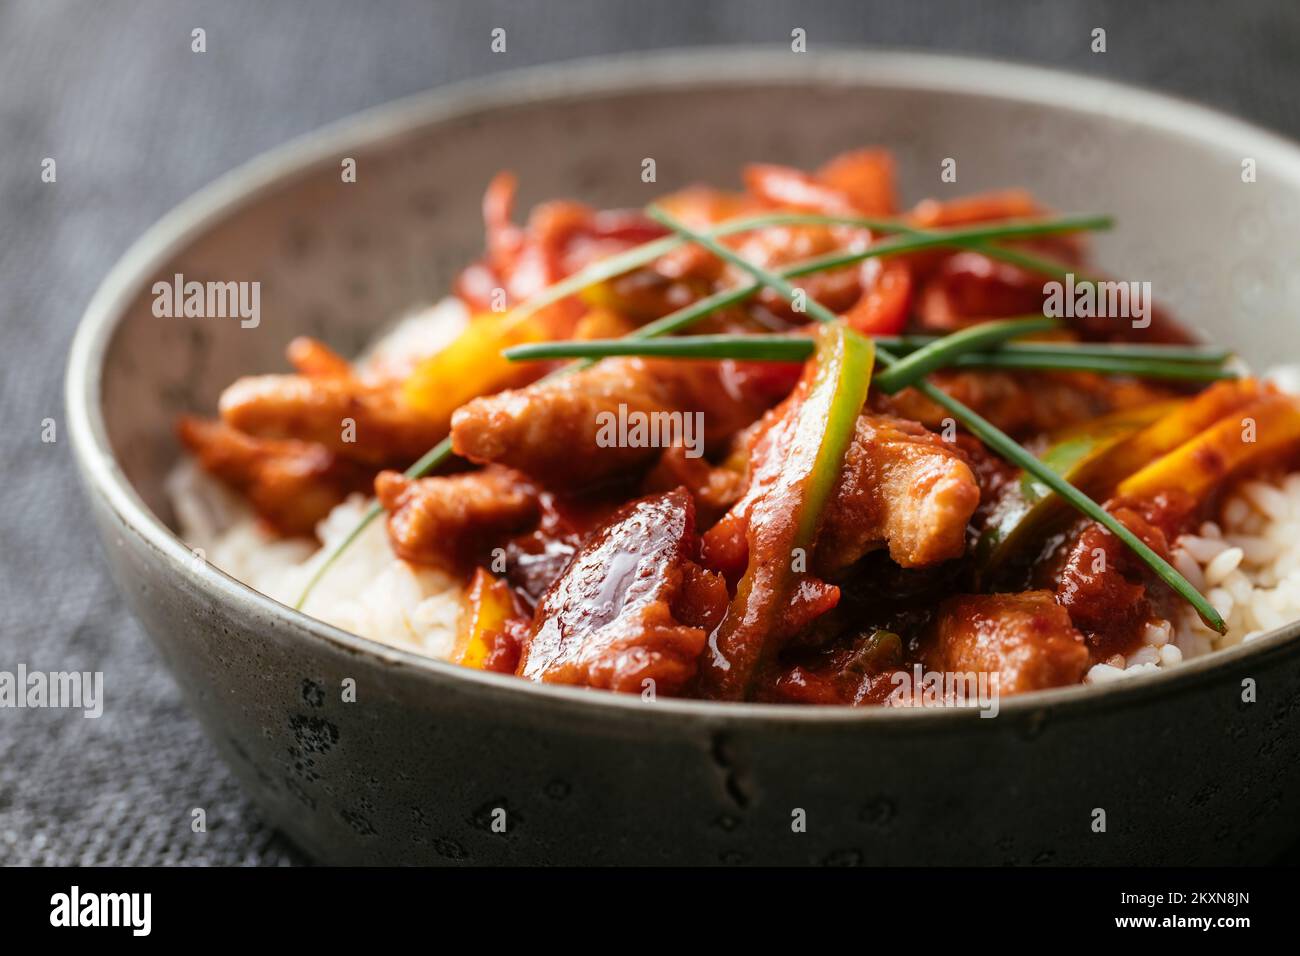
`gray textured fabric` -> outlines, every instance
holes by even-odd
[[[1300,133],[1300,7],[1292,0],[1154,3],[973,2],[706,2],[702,0],[450,2],[401,0],[0,0],[0,401],[0,669],[103,670],[107,710],[97,721],[69,711],[0,710],[0,863],[282,864],[302,858],[263,824],[187,712],[173,683],[113,589],[97,551],[64,439],[60,384],[69,339],[92,290],[126,245],[175,203],[224,171],[269,147],[356,110],[451,80],[538,62],[632,49],[745,42],[786,42],[795,25],[807,29],[811,56],[821,41],[945,49],[1042,62],[1134,81],[1211,103],[1290,134]],[[487,33],[496,25],[509,30],[509,53],[490,54]],[[1092,55],[1087,44],[1094,25],[1107,28],[1108,53]],[[41,184],[40,163],[45,156],[57,159],[57,184]],[[196,806],[207,812],[208,832],[192,834],[189,815]],[[208,52],[190,52],[190,30],[206,29]],[[56,419],[58,442],[41,443],[42,419]]]

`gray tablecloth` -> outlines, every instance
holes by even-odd
[[[1138,82],[1202,100],[1293,135],[1300,132],[1300,6],[1295,0],[1152,2],[809,2],[658,0],[463,2],[386,0],[0,0],[0,409],[0,668],[104,671],[107,711],[96,721],[68,711],[0,709],[0,863],[281,864],[303,860],[261,821],[182,704],[178,691],[106,576],[66,447],[60,386],[69,339],[92,290],[126,245],[175,203],[237,163],[302,132],[371,105],[451,80],[533,63],[622,50],[703,44],[787,41],[794,26],[806,29],[811,56],[824,41],[955,50],[1042,62]],[[489,53],[489,30],[508,29],[508,54]],[[1107,29],[1107,53],[1089,51],[1090,30]],[[190,52],[191,29],[206,29],[207,53]],[[57,159],[57,183],[41,183],[43,158]],[[207,833],[191,832],[191,810],[206,809]],[[54,419],[57,441],[42,442],[43,420]]]

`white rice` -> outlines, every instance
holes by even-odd
[[[1092,666],[1085,678],[1086,683],[1104,683],[1150,672],[1250,640],[1300,618],[1300,471],[1275,481],[1251,480],[1240,483],[1221,506],[1219,522],[1206,521],[1192,534],[1183,534],[1174,542],[1171,558],[1175,567],[1203,593],[1229,626],[1226,634],[1220,635],[1205,626],[1190,607],[1180,607],[1173,620],[1148,623],[1141,648],[1124,659]]]
[[[383,521],[376,521],[348,548],[314,588],[303,610],[314,617],[380,642],[446,659],[453,650],[461,606],[462,589],[459,580],[437,571],[410,565],[393,554]],[[169,487],[182,537],[201,557],[242,582],[292,607],[326,555],[350,532],[365,511],[368,501],[358,494],[334,508],[316,529],[324,546],[301,540],[283,540],[268,532],[249,507],[191,462],[178,467],[169,478]]]
[[[303,611],[348,631],[387,644],[445,659],[453,652],[464,591],[459,580],[441,572],[408,564],[393,554],[383,520],[373,522],[316,584]],[[327,554],[354,528],[370,501],[356,494],[333,509],[316,528],[321,545],[311,541],[279,539],[265,529],[249,505],[187,459],[169,475],[168,488],[182,539],[202,558],[251,587],[292,607]],[[437,351],[459,332],[466,320],[465,309],[454,299],[403,319],[356,363],[360,374],[398,373],[422,356]]]
[[[1273,481],[1251,480],[1240,483],[1220,508],[1220,521],[1205,521],[1194,534],[1184,534],[1175,540],[1170,558],[1175,568],[1206,597],[1227,623],[1227,632],[1221,636],[1206,626],[1189,606],[1180,606],[1173,620],[1149,623],[1138,652],[1091,667],[1084,683],[1099,684],[1152,672],[1247,641],[1300,618],[1300,471]],[[1262,377],[1284,391],[1300,395],[1300,365],[1284,365],[1272,369]],[[1246,375],[1251,371],[1243,365],[1237,370]],[[1158,647],[1155,658],[1148,649]]]

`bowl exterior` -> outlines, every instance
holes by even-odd
[[[982,720],[974,711],[956,720],[828,721],[669,714],[653,703],[605,709],[580,700],[519,695],[506,683],[479,684],[318,640],[288,616],[214,591],[134,532],[102,498],[94,510],[114,576],[220,750],[270,819],[317,860],[338,864],[799,864],[850,865],[983,864],[1263,864],[1300,836],[1300,736],[1293,731],[1300,704],[1300,659],[1289,651],[1235,661],[1192,690],[1130,695],[1124,703],[1031,708]],[[1247,678],[1258,688],[1259,702],[1242,701]]]

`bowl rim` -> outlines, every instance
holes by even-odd
[[[413,132],[490,111],[640,92],[767,83],[801,86],[836,84],[978,95],[1114,119],[1157,129],[1225,151],[1234,143],[1300,190],[1300,143],[1198,103],[1124,83],[1045,67],[965,55],[827,45],[808,58],[780,46],[729,46],[641,52],[560,61],[455,82],[372,107],[295,138],[234,168],[177,205],[139,237],[102,280],[76,329],[66,369],[65,398],[72,449],[87,488],[106,504],[124,527],[177,571],[245,612],[278,619],[292,632],[386,665],[408,667],[445,680],[595,714],[592,708],[634,711],[640,718],[691,716],[735,724],[922,723],[926,725],[980,719],[975,708],[902,708],[746,703],[660,698],[649,707],[638,696],[535,683],[505,675],[476,671],[354,634],[284,605],[205,562],[194,562],[191,550],[143,502],[118,465],[109,442],[101,402],[104,359],[120,320],[153,271],[217,222],[251,204],[289,179],[354,150],[371,148]],[[1097,686],[1077,685],[1016,695],[999,702],[999,715],[1059,713],[1102,705],[1139,706],[1212,682],[1232,664],[1286,656],[1300,630],[1299,620],[1247,642],[1188,661],[1166,671]]]

